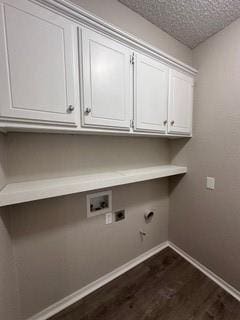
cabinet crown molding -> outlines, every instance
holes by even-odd
[[[186,72],[194,76],[198,73],[198,70],[165,53],[157,48],[142,40],[124,31],[89,12],[76,5],[65,0],[29,0],[34,3],[41,4],[64,15],[78,23],[82,23],[86,26],[93,28],[98,31],[100,31],[106,35],[109,35],[122,42],[130,46],[134,49],[138,49],[145,53],[163,61],[164,62],[173,67]]]

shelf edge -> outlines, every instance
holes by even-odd
[[[118,186],[128,184],[163,178],[173,176],[173,175],[184,174],[187,172],[187,167],[174,166],[168,168],[165,170],[160,168],[158,173],[154,172],[147,172],[132,174],[128,174],[127,171],[116,171],[116,176],[114,177],[106,178],[101,180],[99,176],[97,177],[96,181],[92,180],[87,181],[78,183],[74,182],[67,185],[63,183],[57,186],[58,178],[56,178],[56,186],[43,187],[39,186],[39,188],[34,190],[18,191],[7,194],[6,189],[11,186],[11,184],[7,185],[0,193],[0,207],[44,199],[57,197],[100,189]],[[33,183],[33,181],[30,181],[29,184]],[[47,181],[44,180],[40,182]]]

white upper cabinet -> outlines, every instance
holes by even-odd
[[[131,81],[130,49],[113,40],[98,33],[87,29],[82,29],[82,40],[83,96],[82,125],[93,127],[112,128],[126,130],[130,130],[130,114],[132,106],[130,92],[132,84]]]
[[[152,132],[165,133],[167,129],[167,115],[168,93],[168,80],[169,68],[165,65],[154,59],[138,53],[135,60],[134,85],[134,109],[135,121],[134,126],[135,130]]]
[[[170,71],[169,94],[168,119],[168,131],[169,133],[185,135],[191,135],[192,131],[192,119],[193,97],[193,88],[194,82],[193,78],[183,73],[173,70]]]
[[[76,6],[72,8],[77,14],[69,19],[69,11],[65,5],[54,1],[54,10],[49,7],[51,1],[41,1],[17,0],[0,0],[0,130],[7,131],[18,129],[50,131],[91,132],[99,133],[103,132],[128,133],[133,135],[192,136],[193,78],[196,70],[174,59],[104,22],[99,21]]]
[[[0,93],[0,115],[2,119],[23,122],[27,123],[31,122],[60,125],[76,126],[79,115],[79,105],[77,97],[77,85],[76,40],[76,27],[69,21],[61,16],[28,1],[22,0],[0,0]]]

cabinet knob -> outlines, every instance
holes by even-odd
[[[75,108],[74,107],[73,105],[69,105],[67,110],[69,113],[73,112]]]
[[[91,114],[91,108],[87,107],[86,109],[85,107],[85,113],[87,116],[90,112]]]
[[[163,123],[165,126],[167,124],[167,120],[164,120]]]
[[[172,127],[174,125],[175,121],[173,119],[171,122]]]

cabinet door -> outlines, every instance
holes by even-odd
[[[177,71],[171,69],[170,74],[170,86],[169,97],[168,120],[168,132],[170,133],[183,134],[190,135],[192,131],[192,119],[193,97],[193,86],[194,82],[193,78]]]
[[[28,122],[48,123],[52,124],[75,125],[77,117],[77,97],[76,90],[77,86],[76,59],[76,30],[70,21],[42,7],[25,0],[0,0],[0,89],[1,93],[0,98],[0,116],[4,119],[11,119],[15,121]]]
[[[84,89],[83,102],[84,107],[82,114],[83,125],[87,126],[96,127],[112,128],[129,130],[130,124],[130,112],[131,108],[130,89],[131,84],[130,77],[131,68],[130,61],[130,50],[126,47],[113,40],[93,31],[85,29],[82,33],[83,77],[83,85]]]
[[[168,92],[168,67],[158,61],[140,54],[137,54],[136,58],[134,78],[135,83],[134,98],[135,130],[166,133],[167,128],[167,114]]]

